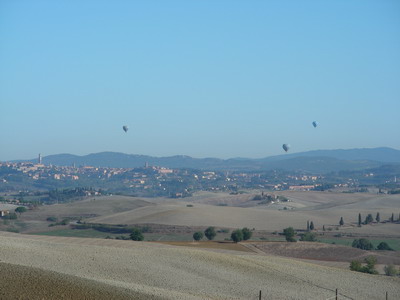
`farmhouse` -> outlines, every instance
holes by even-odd
[[[5,217],[3,216],[9,215],[9,210],[0,210],[0,217]]]

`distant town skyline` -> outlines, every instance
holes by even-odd
[[[160,157],[186,155],[197,158],[261,158],[285,153],[282,144],[290,144],[289,153],[326,149],[342,149],[388,147],[400,150],[400,54],[400,1],[394,1],[243,1],[170,1],[166,2],[106,1],[6,1],[0,1],[0,161],[26,159],[63,153],[79,155],[109,151]],[[130,128],[126,133],[123,129],[124,124]]]

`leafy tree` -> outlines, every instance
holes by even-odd
[[[368,239],[362,238],[360,239],[355,239],[352,244],[352,247],[357,248],[364,250],[371,250],[373,249],[373,245],[372,244]]]
[[[20,215],[25,212],[27,211],[26,207],[22,206],[18,207],[15,209],[15,212],[20,214]]]
[[[193,235],[193,239],[197,241],[200,241],[203,237],[203,233],[201,232],[195,232]]]
[[[344,225],[344,221],[342,216],[339,222],[339,225],[342,226]]]
[[[283,230],[283,235],[285,235],[286,240],[289,242],[296,242],[296,239],[294,237],[296,233],[293,228],[294,227],[288,227]]]
[[[378,212],[375,219],[378,224],[380,221],[380,216],[379,212]]]
[[[312,220],[310,223],[310,230],[314,230],[315,226],[314,228],[314,224]]]
[[[399,274],[399,272],[395,267],[394,265],[390,264],[384,267],[385,274],[388,276],[397,276],[395,275]]]
[[[377,261],[376,257],[372,256],[367,256],[369,257],[365,258],[365,262],[367,265],[363,267],[361,271],[365,273],[375,274],[379,274],[378,273],[375,269],[375,265]]]
[[[214,227],[209,227],[205,230],[204,234],[208,240],[213,240],[216,235],[216,232]]]
[[[373,219],[372,214],[368,214],[364,222],[364,224],[368,224],[373,222]]]
[[[317,240],[316,238],[316,234],[311,232],[306,232],[308,233],[303,234],[300,239],[302,241],[309,241],[313,242]]]
[[[350,266],[350,270],[355,271],[360,271],[362,267],[361,262],[356,260],[352,260],[354,261],[351,261]]]
[[[136,228],[133,228],[132,231],[131,235],[130,233],[130,237],[132,240],[139,241],[143,241],[144,239],[144,237],[140,229]]]
[[[243,240],[243,231],[239,229],[238,229],[234,231],[233,231],[231,235],[231,239],[236,243],[241,242],[239,241]]]
[[[386,242],[382,242],[377,246],[377,250],[386,250],[393,251],[393,250]]]
[[[251,229],[249,229],[245,227],[245,228],[242,229],[243,239],[244,240],[249,240],[252,236],[252,232],[249,230]]]
[[[358,227],[361,227],[361,223],[362,223],[361,219],[361,215],[359,212],[358,221]]]
[[[355,271],[372,274],[377,274],[379,273],[375,270],[376,258],[377,257],[370,256],[366,258],[365,258],[364,262],[367,264],[364,266],[362,266],[360,262],[355,260],[356,261],[351,261],[350,266],[350,270]]]

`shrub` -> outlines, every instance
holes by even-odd
[[[136,228],[133,228],[132,231],[131,235],[130,233],[130,237],[132,240],[139,241],[143,241],[144,239],[144,237],[140,229]]]
[[[293,237],[297,234],[296,233],[293,228],[294,227],[288,227],[283,230],[283,235],[285,235],[285,237],[288,242],[296,242],[296,239]]]
[[[242,230],[238,229],[234,231],[233,231],[231,235],[231,239],[236,243],[241,242],[239,241],[243,240],[243,234]]]
[[[15,210],[15,212],[22,214],[23,213],[27,211],[27,208],[23,206],[19,206],[21,207],[17,207]]]
[[[317,240],[316,238],[316,234],[311,232],[306,232],[308,233],[303,234],[300,239],[302,241],[308,241],[313,242]]]
[[[377,274],[379,273],[375,270],[376,258],[377,257],[370,256],[366,258],[365,258],[364,262],[367,264],[364,266],[361,265],[361,262],[354,260],[356,261],[351,261],[350,266],[350,270],[355,271],[372,274]]]
[[[398,272],[400,271],[397,271],[394,265],[390,264],[384,267],[384,271],[387,276],[395,276],[400,273]]]
[[[364,250],[372,250],[373,248],[373,246],[371,242],[367,239],[362,238],[360,239],[355,239],[352,244],[352,247],[357,248]]]
[[[216,232],[214,227],[209,227],[205,230],[204,234],[208,240],[213,240],[216,235]]]
[[[377,246],[377,250],[385,250],[394,251],[394,249],[392,249],[386,242],[382,242]]]
[[[249,229],[245,227],[245,228],[242,229],[243,239],[244,240],[249,240],[251,238],[252,234],[253,233],[249,230],[251,229]]]
[[[58,218],[57,220],[57,217],[48,217],[46,220],[46,221],[51,222],[57,222]]]
[[[69,220],[70,221],[67,217],[67,219],[63,219],[60,223],[59,221],[59,225],[64,225],[64,226],[69,224]]]
[[[203,237],[203,233],[201,232],[195,232],[193,235],[193,239],[197,241],[201,240]]]
[[[360,271],[362,267],[361,264],[361,262],[356,260],[352,260],[354,261],[351,261],[350,266],[350,270],[355,271]]]
[[[362,266],[361,272],[372,274],[378,274],[378,273],[375,269],[375,265],[377,261],[376,257],[372,256],[367,256],[369,257],[365,258],[365,262],[367,265],[363,267]]]

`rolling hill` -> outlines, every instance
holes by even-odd
[[[269,255],[234,251],[219,252],[170,246],[154,243],[97,239],[49,237],[15,234],[0,232],[0,242],[2,246],[2,280],[0,284],[1,298],[14,299],[108,299],[145,299],[256,299],[262,289],[264,299],[333,299],[337,288],[341,298],[352,299],[383,299],[386,292],[393,296],[400,293],[399,279],[360,273],[342,269],[317,265],[292,259]]]

